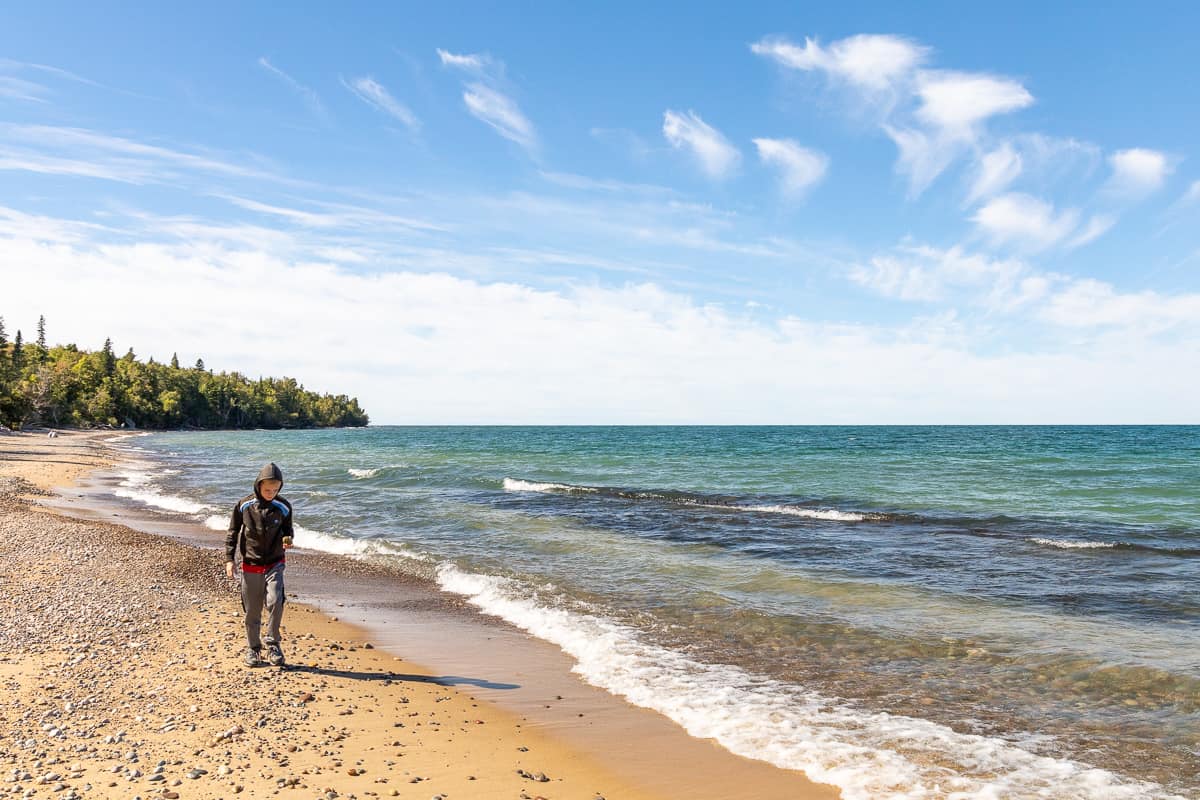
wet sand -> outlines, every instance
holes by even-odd
[[[244,667],[239,605],[234,584],[224,578],[212,532],[177,530],[143,517],[137,530],[102,519],[116,512],[82,508],[69,517],[36,504],[49,489],[71,485],[113,462],[104,440],[114,435],[67,433],[52,439],[31,434],[0,434],[0,686],[0,796],[216,798],[234,796],[473,798],[834,798],[837,791],[694,739],[660,716],[628,705],[575,679],[563,654],[505,625],[490,622],[416,580],[410,586],[355,559],[293,551],[289,556],[289,596],[300,586],[305,605],[290,599],[285,621],[286,669]],[[356,604],[374,582],[387,586],[393,616]],[[420,664],[401,659],[411,647],[431,657]]]

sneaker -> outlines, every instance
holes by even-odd
[[[245,666],[252,667],[258,666],[261,662],[261,658],[260,651],[252,648],[249,648],[245,651],[244,658]]]
[[[284,655],[279,645],[277,644],[271,644],[268,648],[268,661],[271,666],[282,666],[285,662]]]

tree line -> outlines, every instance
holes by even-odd
[[[119,358],[109,338],[99,351],[80,350],[76,345],[47,346],[44,316],[39,318],[36,342],[26,342],[20,329],[10,341],[0,316],[0,424],[13,428],[34,425],[81,427],[130,426],[153,429],[197,428],[208,429],[271,428],[304,428],[367,425],[370,418],[353,397],[309,392],[292,377],[251,379],[237,372],[212,372],[199,358],[193,367],[181,367],[175,355],[169,364],[139,360],[131,349]]]

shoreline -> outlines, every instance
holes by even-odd
[[[694,739],[666,719],[588,685],[570,673],[570,660],[553,646],[523,634],[414,579],[411,586],[396,586],[394,574],[376,574],[354,558],[293,552],[289,557],[289,597],[298,592],[307,605],[290,609],[285,619],[287,655],[295,664],[337,652],[334,660],[352,663],[338,673],[371,674],[370,660],[417,652],[414,662],[452,673],[431,685],[430,670],[402,661],[406,677],[421,676],[427,692],[446,692],[446,696],[433,699],[433,714],[452,708],[482,717],[484,707],[498,720],[460,730],[458,758],[469,762],[486,761],[495,775],[484,779],[484,766],[473,766],[477,780],[447,788],[446,797],[528,797],[727,798],[837,798],[834,788],[813,783],[800,774],[730,754],[710,741]],[[74,457],[29,459],[22,466],[44,485],[71,483],[114,465],[108,458],[120,458],[102,440],[127,435],[106,431],[86,434],[65,433],[36,447],[29,433],[0,437],[0,460],[14,449]],[[96,510],[65,495],[50,508],[21,511],[46,517],[70,514],[70,524],[111,528],[111,514],[121,514],[119,521],[153,533],[126,532],[168,544],[215,574],[219,566],[203,544],[220,538],[194,524],[169,523],[153,514]],[[539,771],[554,777],[552,783],[534,783],[516,771],[535,772],[472,734],[485,727],[518,757],[525,746],[543,755]],[[240,625],[235,611],[184,620],[183,627],[236,641]],[[380,681],[361,681],[376,691],[389,682],[384,697],[357,695],[358,701],[384,712],[417,702],[411,695],[402,704],[392,689],[401,683],[386,677]],[[379,619],[380,604],[361,604],[362,585],[346,590],[347,579],[389,589],[394,613]],[[240,666],[232,643],[222,657],[222,668],[235,674],[260,673]],[[336,629],[341,650],[302,649],[302,642],[319,641]],[[487,645],[472,655],[464,645],[434,647],[438,640],[462,638]],[[430,796],[429,787],[405,787],[399,796]],[[375,775],[392,774],[398,764],[370,767]],[[363,782],[342,772],[349,784],[336,792],[352,791]],[[0,476],[9,472],[13,460],[0,461]],[[231,587],[226,586],[225,606],[236,602]],[[4,444],[19,439],[26,445],[23,449]],[[301,674],[294,668],[278,675],[291,677]],[[517,742],[538,738],[537,747]],[[94,785],[90,796],[106,796]],[[374,734],[393,736],[390,727]],[[455,683],[464,688],[447,689],[444,683]],[[527,695],[517,703],[508,695]],[[278,790],[274,784],[253,789]]]

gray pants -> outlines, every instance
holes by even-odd
[[[261,619],[264,603],[268,612],[268,629],[265,641],[268,646],[280,644],[280,628],[285,602],[284,577],[284,562],[279,562],[264,573],[254,573],[241,571],[241,598],[244,611],[247,640],[250,649],[261,650],[263,645],[261,634]]]

